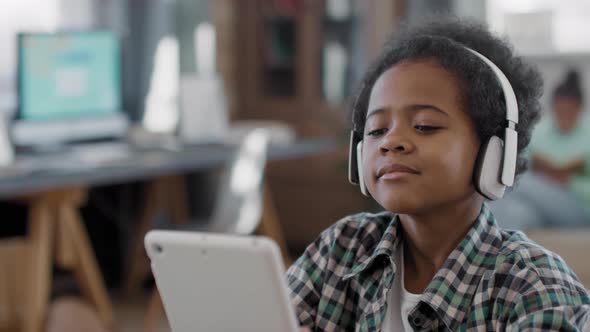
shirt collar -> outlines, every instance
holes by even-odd
[[[452,331],[456,330],[463,320],[464,316],[472,305],[473,296],[481,278],[485,272],[494,268],[497,254],[500,250],[502,242],[501,234],[494,217],[487,206],[483,204],[479,215],[465,237],[450,254],[440,270],[436,274],[424,292],[422,300],[429,305],[448,328]]]
[[[450,330],[456,330],[471,305],[472,297],[484,272],[490,269],[494,263],[502,242],[500,231],[492,214],[487,205],[483,204],[478,216],[465,237],[450,254],[440,270],[436,274],[424,292],[421,300],[430,307]],[[394,266],[393,260],[394,250],[401,239],[401,224],[397,215],[393,215],[381,238],[372,253],[358,258],[357,263],[352,266],[350,273],[344,276],[345,280],[355,276],[370,268],[377,258],[381,256],[386,256],[390,264]],[[410,316],[414,315],[415,309]],[[416,309],[422,307],[418,305]]]
[[[382,256],[387,258],[391,266],[394,266],[394,248],[396,248],[402,238],[398,235],[401,234],[399,217],[390,213],[384,213],[377,216],[384,217],[388,224],[374,249],[366,254],[358,257],[350,270],[350,273],[343,276],[344,281],[351,278],[370,268],[377,258]],[[367,234],[366,237],[371,236],[371,234]]]

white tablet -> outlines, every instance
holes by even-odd
[[[209,332],[224,331],[262,332],[279,331],[296,332],[299,328],[289,299],[279,247],[270,239],[263,237],[223,235],[218,234],[174,231],[150,231],[145,238],[145,248],[151,260],[152,270],[173,332],[204,331]]]

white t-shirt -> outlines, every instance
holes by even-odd
[[[405,289],[404,280],[403,244],[400,244],[398,249],[394,255],[394,259],[397,269],[392,287],[388,292],[387,309],[383,325],[381,331],[386,332],[396,332],[413,331],[409,323],[408,318],[409,314],[419,302],[422,294],[414,294],[409,292]]]

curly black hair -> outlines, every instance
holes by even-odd
[[[373,86],[381,74],[398,63],[419,60],[433,60],[458,78],[464,95],[461,96],[464,108],[474,123],[478,135],[482,143],[494,135],[503,138],[503,132],[507,125],[505,105],[502,89],[493,72],[484,62],[465,48],[470,48],[484,55],[498,66],[510,81],[517,99],[519,110],[519,119],[516,129],[518,133],[518,154],[516,172],[517,176],[526,170],[527,162],[522,152],[529,144],[534,125],[539,121],[541,108],[539,98],[542,93],[542,80],[538,71],[515,54],[508,41],[494,36],[485,25],[474,21],[450,17],[428,19],[420,25],[402,27],[385,45],[381,53],[366,73],[354,100],[352,119],[353,131],[361,139],[363,134],[370,93]]]

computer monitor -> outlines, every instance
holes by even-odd
[[[76,31],[53,33],[22,33],[18,35],[18,93],[19,107],[12,125],[12,139],[15,144],[27,146],[60,144],[65,142],[124,136],[128,127],[128,121],[122,109],[121,55],[119,38],[111,31]]]

